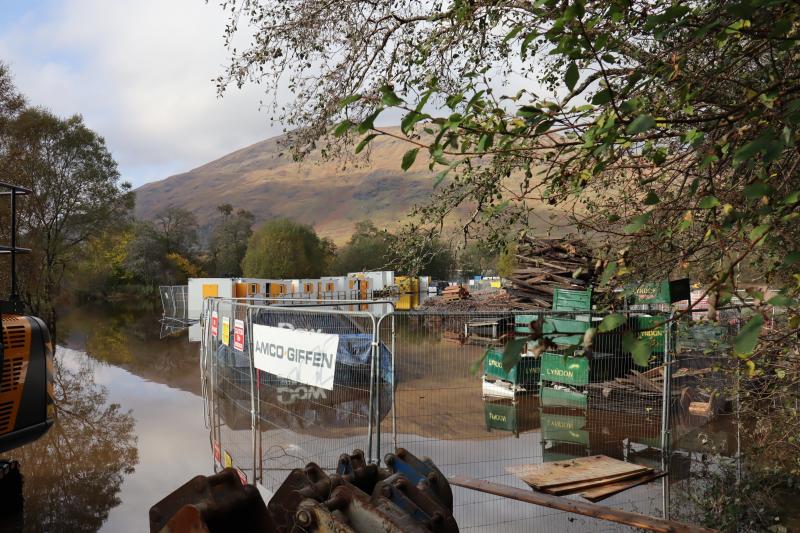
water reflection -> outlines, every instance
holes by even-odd
[[[149,307],[101,306],[72,309],[59,323],[59,344],[85,351],[92,357],[100,361],[123,368],[149,381],[163,384],[200,395],[201,387],[197,345],[188,343],[184,332],[161,339],[157,311]]]
[[[14,451],[13,456],[21,463],[24,475],[24,531],[55,531],[88,532],[97,531],[106,520],[111,509],[120,504],[119,492],[125,476],[132,473],[138,461],[134,417],[117,403],[108,403],[108,392],[106,388],[95,383],[91,360],[86,359],[76,364],[77,359],[70,357],[70,349],[58,348],[55,359],[55,379],[56,407],[55,423],[48,433],[37,441]]]

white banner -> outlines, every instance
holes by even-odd
[[[274,327],[254,324],[252,341],[255,367],[275,375],[301,383],[329,390],[333,389],[334,378],[339,338],[337,335]]]

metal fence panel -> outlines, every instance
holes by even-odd
[[[689,476],[692,447],[684,444],[707,420],[687,414],[685,387],[723,388],[719,372],[704,372],[701,379],[684,369],[717,365],[726,352],[722,341],[715,354],[701,329],[693,331],[667,314],[640,309],[626,312],[621,330],[596,335],[588,357],[565,343],[582,344],[586,329],[597,326],[605,315],[586,311],[494,311],[485,313],[393,312],[391,304],[380,302],[284,299],[208,300],[203,319],[202,361],[210,405],[208,416],[216,463],[237,467],[250,481],[259,481],[268,491],[279,487],[290,470],[312,461],[332,471],[340,455],[361,447],[376,462],[396,447],[406,447],[419,456],[429,456],[446,475],[462,475],[520,487],[526,487],[507,467],[601,454],[670,471],[670,477],[610,497],[604,504],[651,515],[668,516],[670,486]],[[336,334],[365,357],[338,366],[332,391],[306,385],[253,368],[252,327],[259,324]],[[461,529],[571,531],[621,529],[595,520],[456,488],[456,517]],[[621,337],[626,330],[649,341],[654,350],[649,367],[635,367]],[[221,342],[223,319],[245,321],[245,351],[237,351]],[[503,348],[519,338],[525,338],[524,356],[511,372],[503,368]],[[541,350],[528,340],[532,331],[539,331],[554,343]],[[213,313],[218,319],[216,336],[210,334]],[[732,325],[720,336],[730,340]]]

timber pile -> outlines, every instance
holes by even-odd
[[[451,285],[442,291],[442,299],[448,302],[465,299],[469,298],[469,291],[461,285]]]
[[[630,488],[653,480],[664,475],[664,472],[633,463],[625,462],[602,455],[597,455],[569,460],[508,467],[507,471],[516,475],[535,490],[559,496],[580,493],[582,497],[594,502],[601,500]]]
[[[513,285],[507,290],[516,301],[528,303],[541,308],[552,308],[554,288],[585,289],[591,285],[594,273],[594,261],[587,247],[579,241],[562,239],[537,239],[528,237],[518,244],[516,255],[518,266],[509,278]]]
[[[587,385],[589,404],[599,409],[638,414],[660,414],[663,395],[663,368],[657,367],[641,373],[633,369],[628,376],[599,383],[594,383]],[[716,415],[721,407],[721,403],[714,394],[709,394],[697,386],[698,380],[711,371],[707,368],[699,369],[679,368],[672,372],[671,405],[695,415],[710,417]]]

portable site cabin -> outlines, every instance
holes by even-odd
[[[325,277],[322,277],[317,280],[317,288],[318,298],[330,298],[334,297],[339,293],[346,293],[348,290],[348,279],[344,276],[329,276]]]
[[[209,297],[232,298],[275,298],[280,297],[291,292],[291,281],[253,278],[189,278],[188,283],[188,305],[187,318],[199,320],[203,309],[203,301]]]
[[[233,278],[188,278],[188,299],[187,319],[200,320],[203,308],[203,303],[206,298],[213,297],[230,298],[234,297],[234,285],[235,283]]]

